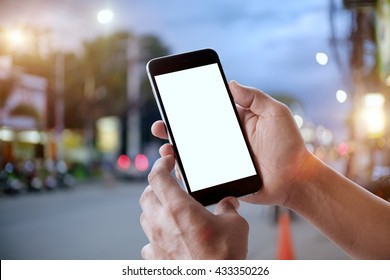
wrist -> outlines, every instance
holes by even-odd
[[[283,205],[286,207],[298,212],[300,208],[307,200],[306,196],[310,196],[310,187],[313,181],[315,181],[321,173],[324,165],[321,161],[308,151],[306,151],[304,156],[302,156],[302,163],[299,168],[296,174],[291,183],[290,192]]]

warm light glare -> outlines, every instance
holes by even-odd
[[[19,141],[27,143],[31,143],[36,144],[40,143],[41,139],[41,136],[39,132],[37,131],[23,131],[19,133],[18,136]]]
[[[384,104],[384,100],[385,102],[384,96],[380,93],[367,93],[364,97],[364,106],[367,107],[376,107],[374,108],[382,107]]]
[[[326,65],[328,62],[328,58],[327,54],[326,54],[322,52],[318,52],[317,54],[316,52],[316,60],[318,64],[322,65]]]
[[[367,93],[363,99],[363,105],[362,116],[367,132],[369,138],[377,138],[383,136],[385,128],[385,115],[383,105],[384,107],[384,96],[379,93]]]
[[[370,109],[372,110],[365,110],[363,114],[363,116],[365,123],[368,135],[371,138],[377,138],[383,135],[384,130],[385,126],[385,120],[383,112],[381,111]]]
[[[0,127],[0,140],[3,141],[13,141],[14,139],[14,132],[10,129],[5,128],[1,129]]]
[[[114,15],[112,11],[110,10],[101,10],[97,15],[97,19],[99,23],[104,24],[108,23],[112,21]]]
[[[342,90],[338,90],[336,93],[336,98],[339,103],[344,103],[347,99],[347,94],[346,92]]]
[[[8,42],[14,47],[18,47],[23,45],[23,42],[24,44],[26,40],[26,36],[25,34],[22,30],[18,29],[15,29],[11,30],[7,30],[6,35]]]
[[[120,137],[119,132],[120,128],[120,122],[118,118],[114,117],[102,117],[96,122],[97,134],[97,146],[101,152],[105,152],[116,153],[119,148]]]

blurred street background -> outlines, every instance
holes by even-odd
[[[148,242],[140,226],[139,219],[141,212],[138,200],[146,185],[146,181],[132,182],[117,182],[113,185],[106,185],[100,180],[81,184],[72,189],[40,194],[30,193],[23,196],[0,198],[0,246],[0,259],[141,259],[140,251]],[[241,203],[240,212],[250,223],[250,238],[248,259],[273,259],[277,258],[278,242],[278,224],[275,218],[275,208],[270,206],[260,206]],[[292,250],[296,259],[349,259],[349,257],[329,241],[318,231],[298,216],[293,216],[291,224]]]
[[[309,150],[344,175],[385,200],[390,200],[390,126],[389,122],[390,102],[390,0],[315,0],[311,1],[221,0],[215,1],[199,0],[195,2],[146,0],[142,1],[109,0],[61,1],[39,0],[0,0],[0,259],[139,259],[142,246],[147,242],[139,223],[140,208],[138,201],[146,182],[146,177],[158,155],[158,148],[163,142],[150,135],[150,125],[160,117],[145,71],[145,62],[154,57],[203,48],[213,48],[219,53],[227,78],[262,90],[289,106]],[[278,214],[283,210],[270,206],[255,206],[242,203],[240,212],[251,224],[249,259],[274,259],[278,245]],[[303,219],[291,213],[291,235],[295,257],[301,259],[350,259]]]

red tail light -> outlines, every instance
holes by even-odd
[[[118,157],[117,162],[117,167],[122,170],[126,170],[130,167],[131,163],[130,158],[126,155],[122,155]]]
[[[142,154],[138,154],[135,159],[135,166],[138,171],[144,171],[148,170],[149,166],[149,162],[147,157],[146,156]]]

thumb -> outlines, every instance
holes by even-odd
[[[240,204],[237,198],[233,197],[228,197],[223,199],[218,203],[214,212],[215,215],[219,215],[226,214],[230,213],[237,214],[237,209],[238,209]]]
[[[257,89],[240,85],[240,84],[235,81],[229,81],[229,87],[231,92],[236,103],[243,108],[248,109],[257,115],[262,115],[264,111],[266,111],[272,104],[275,100],[263,92]]]

